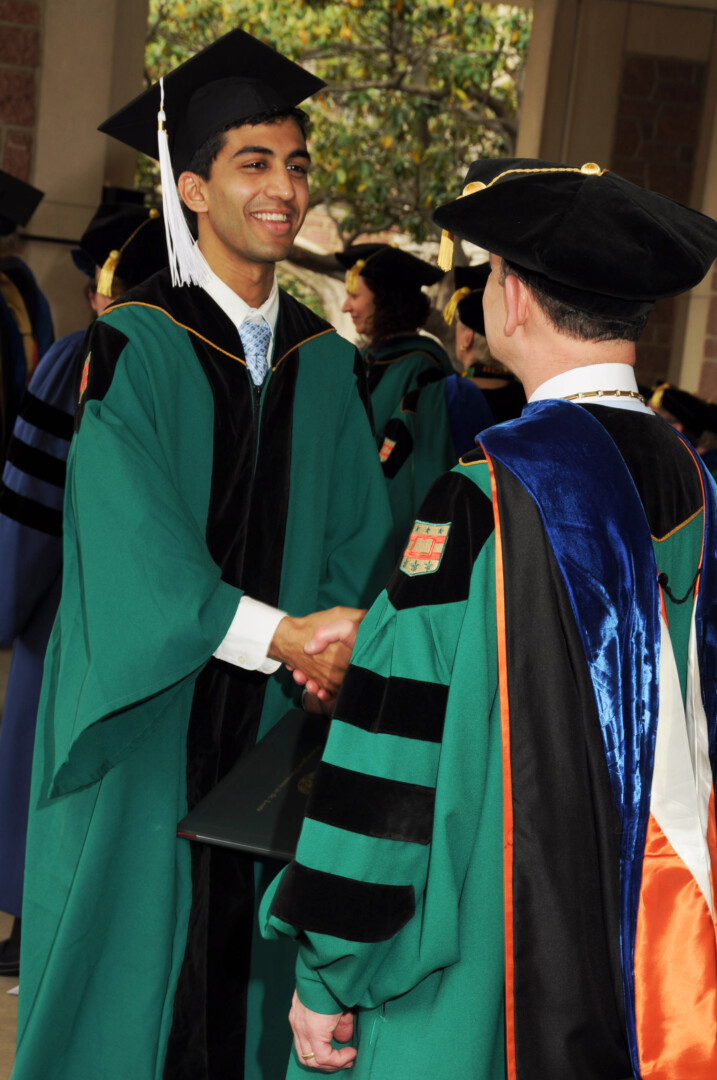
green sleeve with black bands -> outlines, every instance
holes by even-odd
[[[455,794],[462,787],[456,771],[463,735],[453,716],[463,711],[465,691],[450,684],[457,663],[475,655],[476,639],[495,639],[494,610],[476,620],[467,607],[469,589],[477,577],[489,593],[493,588],[493,510],[485,489],[488,470],[483,466],[474,477],[455,471],[439,479],[425,499],[408,545],[416,551],[404,556],[363,623],[336,709],[323,759],[315,777],[295,861],[274,882],[263,904],[264,935],[288,934],[299,938],[298,991],[303,1004],[321,1013],[357,1006],[370,1008],[408,991],[429,974],[454,963],[458,957],[458,906],[467,853],[433,840],[437,834],[443,840],[456,819]],[[494,661],[476,673],[467,690],[485,701],[486,716],[494,705],[496,677]]]

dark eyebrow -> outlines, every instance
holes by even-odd
[[[275,152],[270,148],[259,145],[249,145],[243,146],[236,150],[232,157],[235,158],[242,155],[249,154],[259,154],[271,157],[275,157]],[[311,160],[309,152],[304,149],[298,148],[292,151],[288,156],[287,160],[298,158],[305,160],[310,164]]]

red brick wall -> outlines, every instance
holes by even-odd
[[[611,167],[616,172],[639,185],[689,203],[705,87],[707,67],[705,63],[629,54],[624,58]],[[675,301],[665,300],[656,304],[637,350],[637,367],[638,381],[649,384],[665,379],[668,371],[673,334]]]
[[[0,167],[23,180],[30,180],[34,137],[37,77],[40,55],[39,27],[41,3],[36,0],[0,0]]]

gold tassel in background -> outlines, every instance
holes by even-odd
[[[346,274],[345,283],[347,292],[351,295],[355,295],[358,287],[358,277],[366,264],[364,260],[359,259],[350,269]]]
[[[138,234],[149,222],[159,217],[159,211],[155,208],[151,208],[148,212],[148,217],[133,232],[120,249],[111,251],[101,269],[97,284],[97,290],[101,295],[111,298],[112,294],[113,279],[116,272],[122,255]]]
[[[97,291],[104,296],[111,298],[113,280],[121,255],[120,250],[112,250],[105,261],[100,272],[97,284]]]
[[[443,310],[443,318],[447,325],[451,326],[455,318],[458,305],[465,298],[473,291],[468,287],[462,287],[453,293],[453,294]]]

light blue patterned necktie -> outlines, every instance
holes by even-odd
[[[262,384],[268,370],[268,348],[271,337],[271,330],[263,317],[258,321],[245,320],[239,327],[239,333],[244,351],[248,369],[254,384],[258,386]]]

